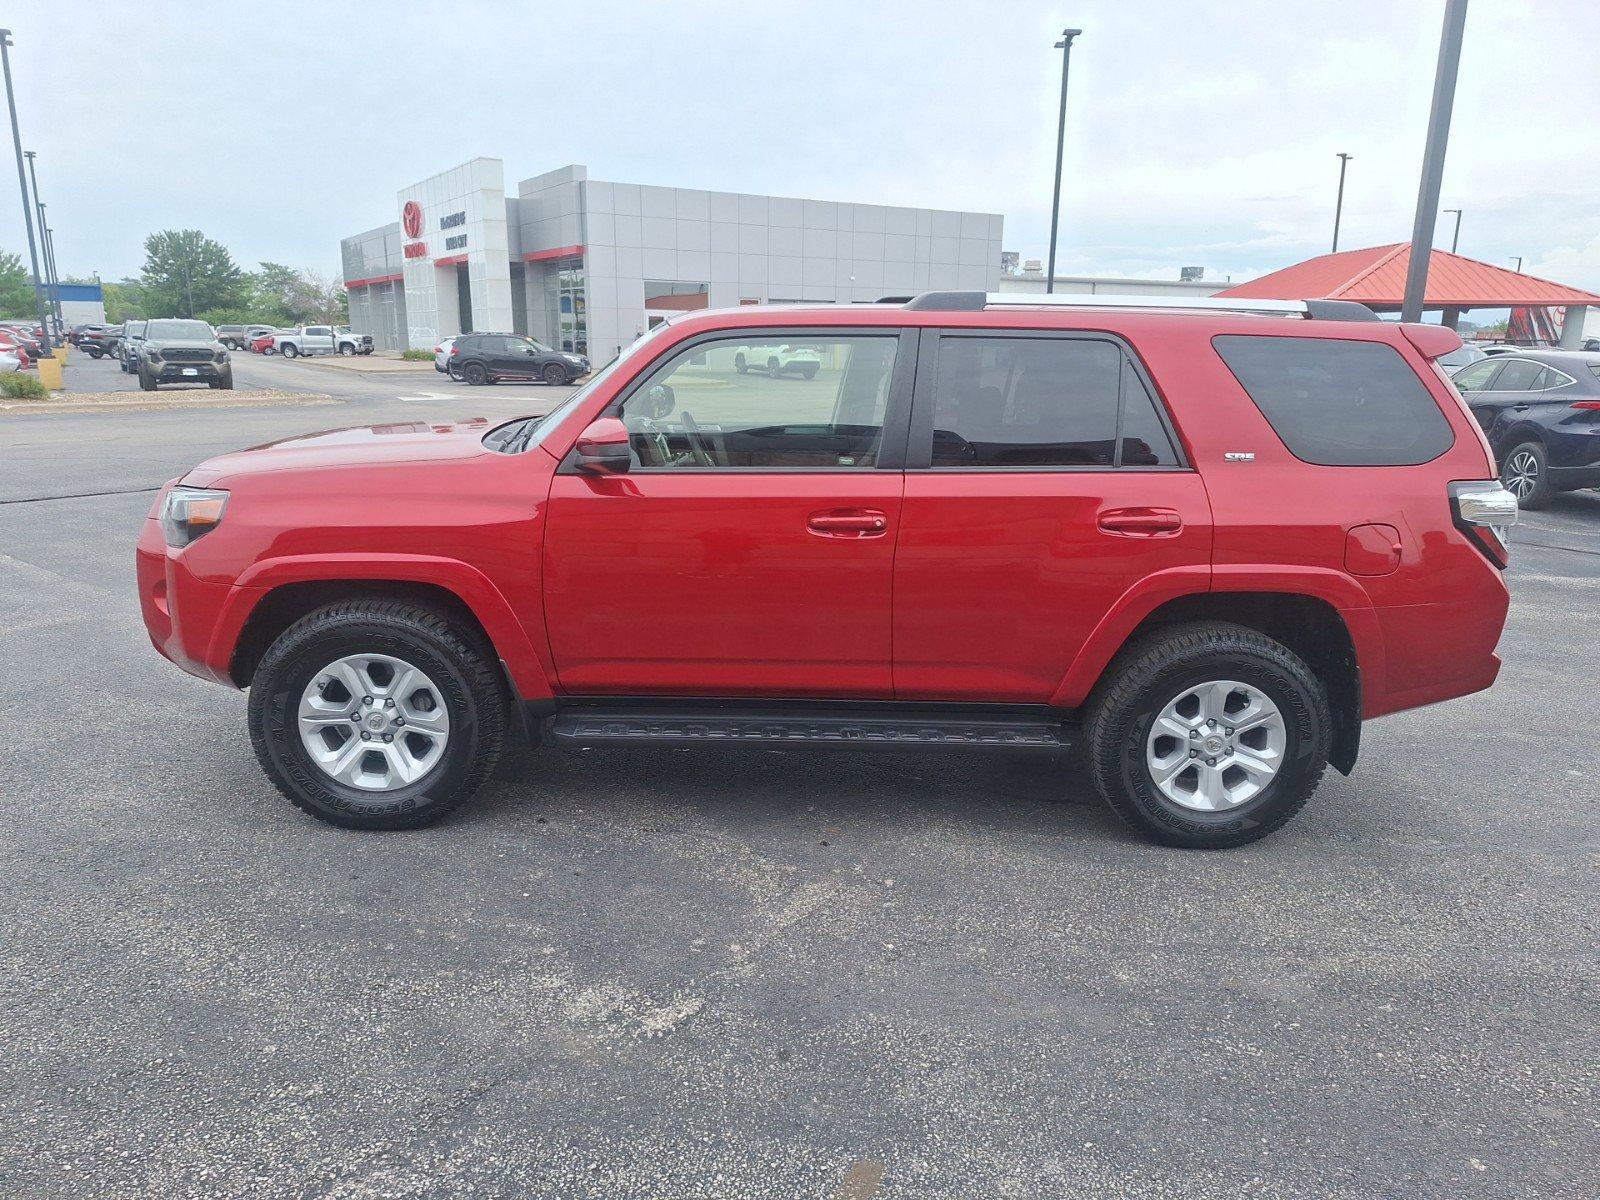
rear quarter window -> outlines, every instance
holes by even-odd
[[[1291,453],[1309,464],[1336,466],[1393,466],[1422,464],[1436,458],[1454,443],[1454,431],[1428,390],[1397,350],[1380,342],[1271,336],[1225,335],[1213,338],[1214,348]]]

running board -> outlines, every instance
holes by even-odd
[[[672,711],[630,710],[618,708],[559,712],[548,720],[547,735],[554,744],[567,747],[634,746],[645,745],[675,747],[730,745],[786,746],[800,748],[874,748],[915,747],[989,748],[1056,752],[1071,746],[1071,727],[1064,722],[1042,718],[1017,718],[975,714],[880,713],[695,710]]]

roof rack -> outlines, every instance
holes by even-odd
[[[912,297],[905,305],[907,309],[941,311],[981,311],[987,308],[1012,307],[1050,307],[1108,309],[1138,309],[1227,312],[1327,320],[1368,321],[1380,319],[1370,308],[1357,302],[1314,299],[1306,300],[1241,300],[1189,297],[1092,294],[986,293],[978,291],[931,291]]]

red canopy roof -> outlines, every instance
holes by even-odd
[[[1220,298],[1261,299],[1336,299],[1360,302],[1375,308],[1400,308],[1412,249],[1407,242],[1319,256],[1217,293]],[[1424,308],[1501,308],[1534,306],[1600,305],[1600,296],[1437,249],[1430,256]]]

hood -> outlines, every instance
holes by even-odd
[[[175,339],[159,338],[153,339],[143,338],[150,346],[159,350],[164,348],[179,349],[204,349],[214,351],[225,349],[220,342],[212,339]]]
[[[433,423],[418,421],[339,429],[301,435],[211,458],[198,465],[182,479],[190,486],[212,486],[228,478],[269,472],[464,459],[488,453],[480,441],[491,425],[484,417],[455,422]]]

